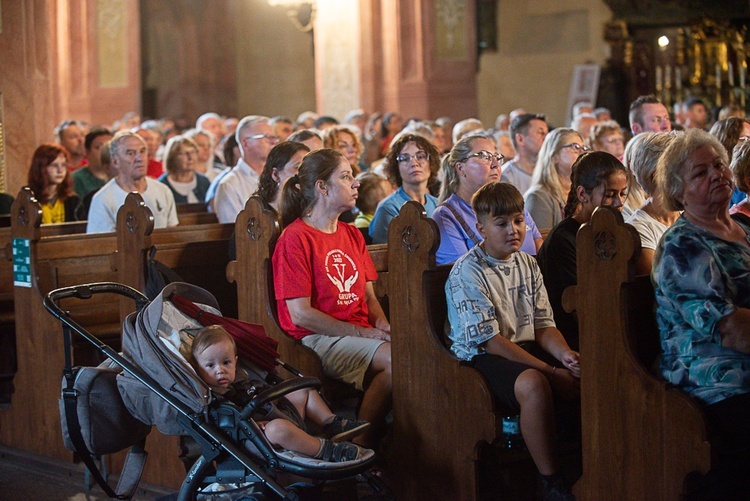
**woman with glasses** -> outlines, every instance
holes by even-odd
[[[571,128],[558,128],[547,134],[541,147],[529,189],[524,196],[526,207],[539,228],[546,229],[552,228],[562,221],[564,214],[564,207],[570,191],[572,166],[581,155],[589,150],[580,134]]]
[[[174,136],[168,141],[164,151],[164,163],[166,171],[158,180],[169,187],[173,194],[176,204],[197,203],[203,203],[210,183],[207,177],[195,171],[198,158],[198,145],[191,139],[185,136]]]
[[[432,216],[437,204],[437,198],[429,193],[429,186],[436,181],[437,172],[440,164],[439,153],[433,144],[425,138],[414,134],[405,134],[394,143],[387,156],[385,169],[388,179],[399,188],[380,202],[369,227],[369,233],[374,244],[387,243],[387,231],[391,220],[397,216],[403,204],[411,200],[416,201],[423,205],[428,216]]]
[[[75,212],[80,200],[74,191],[71,176],[69,170],[70,154],[64,147],[54,144],[42,144],[34,152],[28,174],[28,184],[42,208],[42,224],[62,223],[76,220]]]
[[[604,151],[611,154],[617,158],[622,162],[625,148],[625,142],[623,134],[619,125],[614,121],[607,121],[598,123],[592,127],[588,145],[593,151]]]
[[[594,210],[601,206],[612,206],[621,211],[627,195],[628,183],[628,173],[622,163],[609,153],[603,152],[590,152],[579,157],[572,168],[571,184],[564,211],[565,219],[553,228],[545,240],[538,255],[538,262],[543,275],[554,317],[557,326],[573,350],[579,350],[577,317],[562,308],[562,295],[566,288],[577,283],[576,243],[576,235],[581,225],[590,222]]]
[[[487,183],[499,181],[501,174],[501,165],[504,161],[504,157],[496,152],[495,144],[491,137],[482,135],[469,135],[459,140],[444,159],[442,165],[444,180],[438,200],[439,204],[432,216],[436,223],[440,232],[440,244],[436,256],[437,264],[453,263],[481,241],[476,228],[477,218],[471,204],[472,196]],[[542,243],[542,237],[529,213],[524,208],[524,213],[527,229],[525,238],[520,250],[534,256]]]

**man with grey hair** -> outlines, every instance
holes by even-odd
[[[273,129],[275,135],[279,137],[279,141],[286,141],[291,134],[295,131],[295,124],[290,118],[283,116],[277,116],[270,119],[269,122]]]
[[[71,158],[67,169],[72,172],[81,167],[86,165],[87,161],[85,157],[86,153],[85,148],[85,134],[79,122],[75,120],[65,120],[55,128],[54,133],[58,143],[66,149],[70,154]]]
[[[241,157],[236,166],[222,178],[217,187],[213,205],[220,223],[234,223],[238,214],[244,207],[250,196],[257,190],[259,178],[265,164],[268,154],[275,144],[279,143],[279,137],[275,134],[267,116],[250,115],[243,118],[238,125],[235,135],[241,153]]]
[[[218,143],[224,135],[224,125],[222,119],[217,113],[211,112],[206,112],[197,118],[195,128],[199,130],[203,130],[210,133],[214,139],[214,143]]]
[[[110,167],[115,177],[106,183],[92,198],[87,226],[87,233],[112,232],[116,230],[117,212],[124,203],[128,193],[135,191],[141,194],[145,203],[153,213],[155,229],[178,225],[178,220],[174,198],[170,189],[164,184],[147,177],[148,150],[145,142],[138,134],[128,131],[123,131],[116,134],[109,144],[111,154]]]

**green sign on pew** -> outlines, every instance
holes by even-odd
[[[14,238],[12,243],[13,255],[13,264],[14,286],[27,287],[31,288],[30,250],[30,239]]]

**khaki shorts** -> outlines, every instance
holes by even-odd
[[[377,350],[386,341],[367,338],[349,336],[345,337],[338,337],[315,334],[309,334],[302,339],[302,343],[314,351],[320,356],[324,372],[329,377],[353,385],[359,390],[364,390],[363,384],[366,372]]]

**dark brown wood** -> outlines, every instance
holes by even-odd
[[[706,472],[711,467],[711,447],[707,440],[706,425],[700,406],[682,391],[668,387],[666,383],[653,375],[650,369],[658,350],[659,333],[654,320],[654,295],[647,277],[634,278],[634,265],[640,250],[640,239],[634,228],[624,223],[620,212],[603,206],[594,213],[591,223],[582,226],[577,235],[578,285],[565,290],[564,303],[568,311],[577,310],[580,331],[583,455],[583,475],[575,487],[579,499],[607,499],[614,495],[621,499],[677,500],[681,498],[684,477],[692,471]]]
[[[14,378],[15,392],[9,409],[0,412],[0,442],[6,445],[32,451],[63,460],[72,460],[72,453],[64,447],[61,436],[57,401],[60,391],[62,368],[64,363],[62,330],[59,323],[44,309],[42,302],[44,295],[54,288],[83,282],[96,273],[97,279],[110,278],[109,255],[116,249],[116,241],[113,234],[93,236],[77,235],[61,235],[42,237],[41,208],[29,190],[21,190],[12,208],[12,237],[29,239],[32,287],[14,287],[14,312],[17,332],[16,347],[18,359],[18,371]],[[110,327],[117,329],[116,309],[107,310],[101,302],[93,306],[70,302],[62,305],[74,315],[89,315],[83,325],[90,326],[94,320],[101,334],[109,334]],[[74,361],[87,363],[86,350],[77,345],[74,352]],[[100,270],[104,278],[95,271]]]
[[[422,206],[415,202],[408,202],[390,224],[388,244],[389,252],[389,298],[391,317],[393,388],[393,438],[389,451],[389,471],[395,475],[399,499],[477,499],[477,464],[480,446],[493,441],[501,432],[501,417],[495,413],[492,393],[485,379],[474,369],[463,364],[443,345],[443,326],[446,315],[444,287],[450,267],[435,265],[435,253],[439,245],[439,234],[435,222],[427,217]]]

